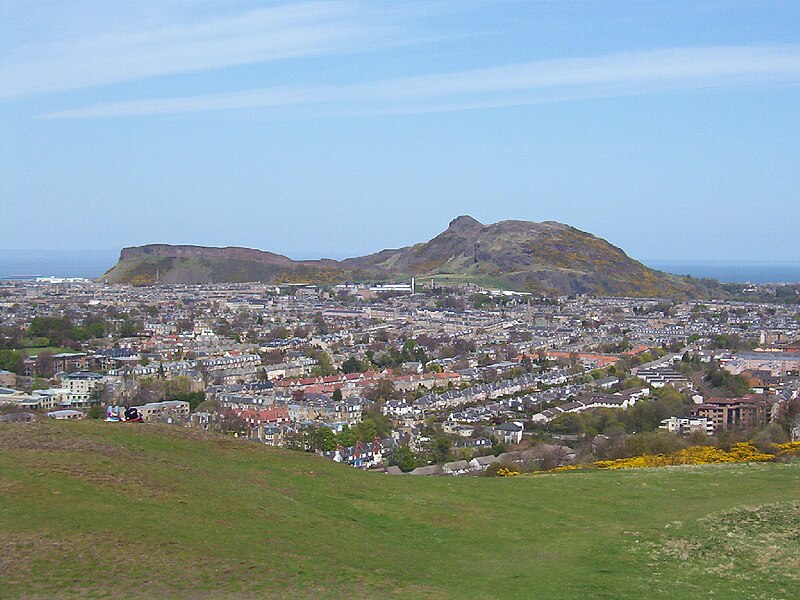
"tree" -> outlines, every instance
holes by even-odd
[[[63,344],[64,340],[68,338],[70,333],[74,326],[71,320],[66,317],[35,317],[32,320],[27,332],[29,337],[34,337],[47,338],[49,344],[58,346]]]
[[[0,350],[0,370],[5,370],[20,374],[23,368],[23,357],[22,353],[15,350]]]
[[[447,437],[441,436],[434,441],[432,448],[434,462],[439,463],[444,463],[448,461],[451,449],[451,442]]]
[[[270,365],[282,363],[284,360],[284,356],[281,350],[276,349],[274,350],[269,350],[261,355],[262,363],[266,365]]]
[[[348,447],[352,446],[356,443],[357,439],[356,433],[347,425],[344,425],[341,432],[336,435],[336,439],[337,443],[344,447]]]
[[[377,428],[375,423],[369,417],[359,422],[354,426],[353,430],[358,440],[362,442],[371,442],[377,435]]]
[[[320,451],[330,451],[335,450],[337,443],[336,436],[331,429],[325,426],[319,426],[315,428],[313,433],[314,437],[314,449]]]
[[[205,401],[205,393],[202,391],[192,391],[192,379],[185,376],[177,376],[170,380],[163,381],[163,395],[166,400],[174,400],[188,402],[191,411],[193,412],[198,409],[199,405]]]
[[[496,437],[492,436],[491,438],[492,448],[492,452],[494,456],[499,456],[507,451],[507,444],[498,441]]]
[[[326,322],[321,313],[317,313],[314,317],[313,321],[318,333],[321,335],[327,335],[330,331],[328,326]]]
[[[337,388],[333,391],[332,396],[332,400],[336,402],[338,402],[342,401],[343,397],[342,393],[340,388]]]
[[[364,363],[355,356],[351,356],[342,363],[341,371],[346,374],[350,373],[354,373],[363,372],[369,369],[365,367]]]
[[[784,403],[780,408],[779,416],[777,422],[783,429],[786,435],[790,438],[794,422],[795,423],[800,417],[800,398],[795,398]]]
[[[187,395],[192,391],[192,379],[186,376],[177,376],[169,380],[164,381],[163,386],[163,394],[166,399],[177,399],[178,396]]]
[[[686,409],[684,396],[672,386],[667,386],[655,391],[655,399],[648,401],[639,402],[622,413],[621,418],[629,432],[640,432],[657,430],[662,420],[674,416],[679,416],[686,413]]]
[[[565,412],[565,413],[560,414],[551,422],[551,426],[554,431],[570,434],[574,434],[583,433],[585,426],[581,415],[574,413]]]
[[[124,319],[120,329],[120,337],[126,338],[135,336],[137,332],[141,330],[141,322],[133,321],[128,317],[124,318]]]
[[[52,374],[53,368],[53,354],[49,352],[45,351],[39,353],[36,358],[35,365],[35,373],[39,376],[48,376]]]
[[[752,438],[752,442],[763,452],[771,452],[773,444],[782,443],[789,441],[789,437],[779,423],[772,423],[760,431]]]
[[[104,415],[104,411],[103,407],[99,404],[95,404],[90,406],[87,412],[87,417],[91,419],[101,419]]]
[[[395,450],[391,455],[388,461],[389,465],[394,465],[399,467],[404,472],[410,472],[418,466],[418,461],[414,454],[407,445],[402,445]]]
[[[622,383],[622,389],[628,389],[642,387],[647,387],[647,383],[642,379],[638,377],[632,377],[625,379]]]
[[[268,335],[268,339],[288,339],[292,335],[290,330],[288,328],[281,326],[276,327],[272,328]]]
[[[612,454],[612,458],[617,458],[655,454],[671,454],[685,447],[687,443],[684,439],[672,433],[664,431],[654,431],[635,434],[627,436],[624,440],[624,444],[615,450]]]
[[[739,375],[735,375],[720,367],[716,362],[712,362],[706,371],[704,380],[712,386],[734,396],[742,396],[750,390],[748,381],[743,377]]]
[[[382,438],[388,437],[391,433],[391,423],[388,417],[382,413],[379,406],[373,406],[362,411],[362,420],[369,420],[374,424],[377,437]]]
[[[364,395],[366,398],[378,402],[383,402],[397,398],[397,393],[393,381],[386,379],[382,379],[372,388],[366,391]]]
[[[336,373],[332,360],[329,354],[325,351],[321,351],[312,356],[317,360],[318,364],[312,371],[312,374],[319,376],[328,376]]]
[[[246,434],[249,430],[249,426],[243,418],[230,409],[227,409],[223,412],[220,426],[223,433],[241,435]]]
[[[154,377],[148,377],[146,378],[140,378],[137,382],[136,388],[131,398],[131,402],[138,405],[162,400],[164,397],[164,382]]]
[[[105,398],[110,395],[111,390],[104,383],[99,383],[94,387],[90,393],[90,400],[94,403],[98,405],[102,404]]]

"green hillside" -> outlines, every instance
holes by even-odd
[[[607,472],[569,473],[513,478],[420,478],[364,473],[310,455],[269,449],[238,440],[193,434],[175,428],[88,422],[0,425],[0,597],[110,597],[542,598],[789,598],[798,590],[800,568],[800,463],[693,467]]]

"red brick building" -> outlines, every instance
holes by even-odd
[[[704,403],[693,408],[691,412],[692,416],[705,417],[713,423],[715,432],[731,429],[744,429],[761,427],[769,423],[771,412],[769,402],[756,395],[749,395],[739,398],[709,398]]]

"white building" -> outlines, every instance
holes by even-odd
[[[62,377],[62,387],[68,391],[66,399],[72,404],[80,405],[88,403],[92,392],[102,380],[103,376],[97,373],[86,371],[78,371]]]
[[[662,421],[659,427],[660,429],[681,435],[686,435],[697,432],[701,432],[707,435],[713,435],[714,431],[714,425],[713,421],[705,417],[672,417]]]

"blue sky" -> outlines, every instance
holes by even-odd
[[[800,214],[800,1],[440,1],[279,3],[218,1],[59,2],[2,0],[0,14],[0,248],[111,248],[157,242],[257,247],[299,258],[352,256],[427,240],[459,214],[470,214],[486,223],[509,219],[561,221],[603,237],[640,259],[800,260],[797,225]]]

